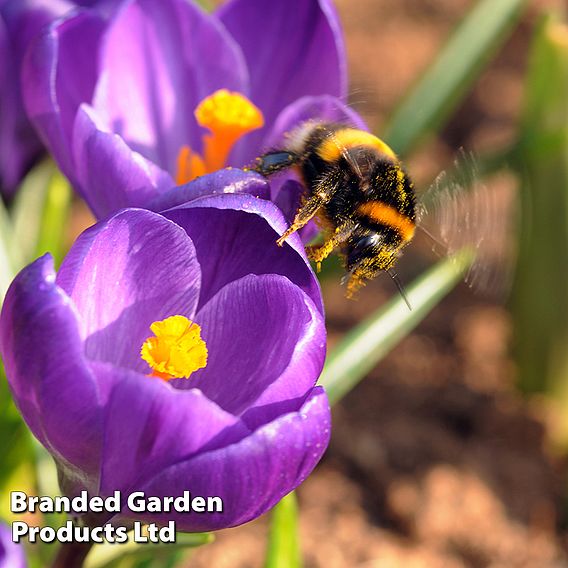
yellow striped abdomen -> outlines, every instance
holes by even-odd
[[[360,205],[357,209],[358,213],[366,217],[374,222],[385,226],[396,231],[404,242],[410,241],[414,235],[416,226],[413,220],[395,208],[380,201],[370,201]]]

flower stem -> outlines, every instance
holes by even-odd
[[[71,542],[62,544],[52,565],[52,568],[78,568],[82,567],[85,560],[94,543],[90,542],[82,543],[76,542]]]

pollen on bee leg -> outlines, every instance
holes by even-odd
[[[322,261],[326,259],[331,253],[336,246],[337,246],[338,242],[335,238],[331,237],[321,245],[312,246],[307,248],[308,258],[313,261],[320,265]]]
[[[154,335],[146,340],[142,346],[140,354],[143,360],[147,362],[152,370],[149,376],[158,377],[167,381],[176,378],[189,378],[192,373],[206,366],[208,354],[206,345],[201,336],[201,327],[182,315],[174,315],[163,320],[154,322],[150,327]]]
[[[308,258],[313,261],[316,265],[316,271],[317,273],[321,272],[321,260],[318,260],[318,254],[323,245],[313,245],[311,246],[306,246],[306,251]]]
[[[321,258],[321,254],[320,252],[324,245],[315,245],[311,246],[307,246],[306,251],[308,258],[316,264],[316,271],[317,273],[321,272],[321,266],[323,258]]]
[[[286,239],[292,234],[297,231],[300,227],[295,227],[294,224],[288,228],[277,240],[276,242],[278,246],[282,247],[283,246]]]
[[[346,295],[346,299],[355,299],[355,296],[359,289],[363,287],[366,283],[363,277],[359,275],[353,274],[349,279],[347,284]]]

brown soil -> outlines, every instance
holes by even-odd
[[[510,353],[512,329],[509,313],[501,304],[475,296],[463,285],[447,297],[376,369],[334,409],[333,438],[325,459],[298,492],[301,506],[301,536],[306,567],[317,568],[558,568],[568,566],[566,531],[562,524],[566,464],[547,449],[546,416],[538,400],[523,400],[514,389],[515,368]],[[466,10],[475,3],[469,0],[337,0],[346,31],[355,107],[360,108],[377,132],[390,112],[435,54]],[[531,3],[521,24],[440,136],[411,157],[409,168],[419,179],[428,180],[447,165],[457,147],[466,146],[482,151],[501,147],[513,139],[522,99],[522,83],[529,40],[539,9],[562,5],[552,0]],[[194,552],[188,567],[249,568],[261,567],[266,543],[267,518],[218,534],[216,543]],[[355,303],[346,301],[335,277],[324,284],[330,345],[395,291],[387,279],[370,284]],[[408,282],[431,261],[418,253],[427,246],[420,244],[400,262],[402,280]]]

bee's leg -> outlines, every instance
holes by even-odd
[[[338,185],[327,180],[327,183],[319,183],[314,189],[313,194],[308,197],[297,213],[292,224],[277,241],[278,246],[282,246],[287,237],[305,226],[314,216],[317,213],[318,209],[329,202],[333,196]]]
[[[366,285],[366,279],[362,275],[355,273],[350,276],[347,283],[346,298],[349,299],[355,299],[355,296],[359,289]]]
[[[294,219],[292,224],[277,241],[278,246],[283,246],[285,240],[292,234],[305,226],[314,216],[320,207],[326,203],[329,199],[322,198],[322,195],[317,194],[307,199],[307,200],[299,210]]]
[[[317,272],[319,272],[321,268],[321,263],[333,250],[335,248],[347,239],[353,230],[353,223],[345,223],[337,228],[330,238],[325,241],[322,245],[318,245],[307,248],[307,253],[309,258],[316,263]]]
[[[301,156],[292,152],[281,150],[283,151],[274,151],[266,153],[256,159],[254,166],[248,168],[264,176],[268,176],[295,165],[300,160]]]
[[[335,235],[334,235],[326,241],[321,245],[312,246],[307,248],[307,252],[308,258],[316,263],[316,271],[320,273],[321,267],[321,263],[333,250],[339,243]]]

